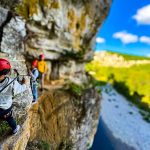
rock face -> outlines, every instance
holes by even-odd
[[[20,53],[24,51],[23,40],[24,36],[26,35],[25,22],[19,17],[13,16],[13,14],[9,11],[5,9],[0,7],[0,18],[1,16],[0,23],[1,27],[0,32],[1,37],[0,38],[0,43],[1,47],[0,48],[1,52],[10,53],[8,54],[13,54]]]
[[[25,18],[32,18],[27,24],[27,30],[30,34],[30,36],[27,40],[26,50],[32,55],[35,54],[36,57],[41,51],[47,54],[46,57],[48,59],[61,59],[63,54],[64,55],[68,54],[72,55],[78,53],[80,55],[91,50],[91,44],[92,44],[91,40],[97,31],[96,26],[99,26],[104,18],[108,8],[108,2],[93,0],[95,1],[87,1],[79,0],[75,1],[73,0],[69,1],[63,0],[59,1],[59,0],[49,2],[49,4],[46,0],[44,4],[37,1],[35,6],[30,6],[30,1],[24,0],[19,10],[24,9],[29,9],[28,15],[26,12],[22,12],[22,16]],[[25,6],[25,2],[29,4]],[[50,56],[54,55],[55,57]],[[99,12],[101,13],[96,13]]]
[[[0,36],[0,52],[1,50],[0,57],[15,60],[11,62],[13,67],[21,67],[20,72],[25,74],[27,72],[23,55],[25,56],[26,64],[29,64],[33,59],[38,58],[39,54],[44,53],[48,65],[48,69],[45,88],[49,90],[43,93],[39,99],[38,103],[31,106],[31,91],[29,87],[27,94],[25,93],[21,101],[21,107],[15,109],[18,115],[21,110],[25,114],[21,122],[23,127],[19,134],[16,136],[6,138],[1,145],[2,149],[20,150],[25,149],[42,149],[42,147],[46,145],[52,149],[73,149],[86,150],[91,146],[98,123],[100,101],[95,88],[91,84],[91,78],[86,73],[84,68],[87,61],[91,60],[93,56],[92,47],[94,43],[95,35],[99,27],[107,15],[111,0],[60,0],[21,0],[23,1],[14,0],[14,6],[10,5],[12,1],[8,0],[6,1],[1,1],[0,3],[3,8],[0,8]],[[20,57],[15,58],[20,55]]]
[[[32,114],[32,118],[33,117],[30,134],[31,132],[30,140],[36,139],[37,140],[41,139],[47,142],[48,143],[50,143],[51,149],[65,149],[69,148],[74,149],[86,149],[93,143],[91,143],[93,139],[93,134],[95,133],[97,124],[97,119],[99,115],[99,111],[97,111],[99,108],[99,97],[97,93],[96,93],[94,89],[89,89],[84,91],[83,95],[79,97],[74,96],[70,93],[62,90],[54,90],[50,92],[45,93],[40,99],[38,104],[36,104],[37,106],[32,107],[31,112],[35,112]],[[30,149],[30,143],[27,147],[27,149]],[[35,133],[36,129],[38,132]],[[94,122],[91,120],[95,120]],[[31,143],[34,144],[34,142]]]

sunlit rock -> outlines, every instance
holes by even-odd
[[[22,97],[14,100],[15,107],[14,108],[16,116],[23,112],[22,129],[17,136],[12,136],[7,138],[2,142],[1,147],[5,150],[9,149],[11,146],[11,150],[21,150],[25,149],[30,150],[36,148],[40,149],[41,144],[47,145],[50,149],[72,149],[85,150],[89,148],[92,144],[98,123],[100,107],[100,99],[95,87],[91,84],[92,80],[85,70],[85,63],[91,60],[93,56],[92,49],[95,41],[95,37],[99,27],[102,23],[107,15],[111,2],[110,0],[56,0],[52,1],[44,0],[26,0],[18,1],[13,0],[14,4],[13,6],[9,5],[13,2],[11,0],[1,1],[0,3],[3,7],[15,12],[8,18],[8,10],[2,12],[0,18],[1,25],[5,22],[2,28],[2,40],[0,41],[1,51],[7,54],[13,53],[12,58],[6,57],[16,62],[12,65],[19,69],[22,74],[27,74],[26,64],[30,67],[31,61],[38,58],[41,53],[45,54],[45,59],[48,65],[48,69],[45,81],[45,90],[40,97],[37,103],[31,106],[31,93],[29,84],[28,83],[29,88],[28,93],[23,94]],[[1,53],[0,57],[4,57]],[[19,15],[17,17],[15,13]],[[24,54],[25,58],[22,55]]]

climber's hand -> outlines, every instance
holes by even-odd
[[[14,71],[17,75],[18,77],[19,74],[17,69],[14,69]]]
[[[27,82],[25,78],[23,76],[21,83],[22,84],[26,84]]]
[[[32,71],[30,70],[28,70],[28,75],[31,76],[32,75]]]

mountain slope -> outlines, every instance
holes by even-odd
[[[148,59],[144,59],[140,57],[134,57],[138,60],[133,60],[131,55],[130,59],[126,60],[123,55],[115,53],[107,52],[96,52],[95,55],[94,60],[86,66],[87,71],[100,81],[107,82],[111,83],[116,89],[139,107],[150,112],[150,93],[149,95],[150,88],[149,83],[150,85],[150,60]],[[147,119],[146,115],[145,118]]]

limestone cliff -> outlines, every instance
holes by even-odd
[[[19,123],[22,124],[22,130],[15,136],[4,136],[3,140],[1,140],[1,149],[12,150],[21,150],[25,149],[29,150],[34,149],[60,149],[77,149],[86,150],[91,146],[97,126],[100,108],[100,100],[95,88],[91,83],[91,78],[85,71],[84,67],[86,62],[91,60],[93,56],[92,48],[95,40],[95,34],[107,15],[111,0],[46,0],[13,0],[13,4],[11,0],[3,1],[0,2],[1,7],[0,8],[0,57],[9,59],[13,67],[18,69],[21,74],[26,74],[27,65],[40,54],[44,52],[48,66],[48,70],[46,79],[45,92],[41,94],[38,103],[32,105],[31,103],[32,99],[30,85],[28,82],[28,91],[21,96],[23,97],[15,98],[14,100],[16,104],[15,115],[19,120]],[[17,105],[20,99],[20,105]]]

